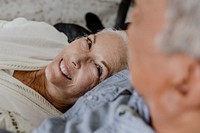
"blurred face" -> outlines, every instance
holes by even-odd
[[[129,44],[129,55],[131,74],[131,78],[132,82],[136,89],[144,98],[148,105],[150,109],[151,114],[154,121],[154,112],[156,117],[160,114],[164,114],[164,108],[160,106],[162,103],[162,98],[164,90],[171,88],[171,80],[173,77],[174,70],[170,69],[176,64],[167,56],[159,50],[157,49],[156,44],[156,39],[163,29],[165,22],[166,0],[136,0],[132,12],[131,16],[132,22],[128,30]]]
[[[82,95],[96,85],[114,73],[124,68],[125,68],[126,56],[126,50],[125,45],[122,39],[118,35],[111,33],[104,33],[97,35],[91,35],[87,37],[81,38],[74,41],[69,45],[55,58],[51,64],[47,66],[46,71],[46,76],[48,84],[58,93],[60,92],[67,97],[72,97],[76,98]]]
[[[163,52],[157,48],[156,40],[162,31],[163,31],[166,20],[165,16],[167,7],[167,0],[136,0],[135,8],[134,6],[131,16],[132,22],[128,29],[129,47],[129,57],[131,73],[131,80],[134,86],[139,93],[143,96],[149,107],[152,118],[153,124],[159,132],[168,132],[169,128],[163,128],[169,125],[177,125],[173,123],[179,115],[182,110],[177,108],[182,104],[176,102],[183,97],[177,93],[177,88],[184,90],[184,86],[180,85],[182,78],[186,75],[186,71],[188,61],[186,56],[179,54],[168,55]]]
[[[199,105],[199,67],[199,60],[197,61],[186,54],[182,53],[178,53],[168,54],[159,49],[156,42],[159,36],[164,29],[167,22],[166,16],[167,4],[167,0],[135,0],[136,4],[132,11],[131,18],[132,22],[129,28],[128,26],[129,52],[129,61],[131,72],[131,80],[136,90],[142,95],[148,106],[150,110],[151,118],[153,127],[156,129],[156,132],[163,133],[186,133],[190,132],[195,133],[199,132],[199,120],[200,116]]]
[[[166,0],[137,0],[135,1],[135,5],[133,8],[131,16],[132,22],[130,26],[128,32],[129,42],[130,52],[129,50],[130,62],[131,76],[133,84],[140,93],[147,98],[152,94],[154,95],[156,90],[154,89],[160,89],[164,84],[161,80],[165,80],[165,78],[161,78],[162,76],[165,77],[166,72],[165,71],[163,62],[166,62],[166,60],[163,61],[162,56],[156,48],[155,43],[156,38],[157,36],[161,31],[164,25],[165,14],[166,6]]]

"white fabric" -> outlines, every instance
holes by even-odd
[[[1,29],[0,30],[0,69],[30,70],[37,69],[38,69],[47,65],[68,43],[67,38],[63,33],[58,32],[55,28],[50,25],[46,23],[42,22],[27,21],[26,19],[22,18],[18,18],[10,22],[5,23],[5,21],[1,22],[4,24],[0,24]]]
[[[62,33],[58,32],[55,28],[48,24],[41,22],[28,21],[23,18],[18,18],[10,22],[0,21],[0,109],[12,112],[20,115],[16,118],[23,117],[18,120],[21,127],[27,130],[26,128],[33,128],[37,126],[41,123],[43,119],[49,116],[53,116],[62,114],[58,110],[39,94],[35,91],[30,88],[11,76],[10,73],[14,70],[37,70],[45,66],[50,63],[55,56],[68,44],[67,37]],[[4,117],[7,115],[0,115],[0,120],[3,120],[4,122],[0,121],[0,127],[9,128],[8,130],[15,131],[4,124],[10,124],[5,122],[5,118],[10,119],[9,117]],[[27,122],[27,127],[23,124]],[[26,122],[22,122],[25,120],[26,118]]]
[[[30,133],[34,127],[30,122],[22,117],[21,116],[20,114],[13,112],[7,111],[9,110],[3,110],[5,109],[0,108],[0,129],[6,129],[14,133]]]

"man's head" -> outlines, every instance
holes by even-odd
[[[178,133],[190,132],[195,133],[200,131],[199,125],[200,121],[200,65],[199,61],[200,57],[200,32],[199,28],[200,18],[200,4],[198,0],[136,0],[132,11],[131,18],[132,22],[128,31],[128,35],[130,43],[129,46],[130,47],[129,56],[132,82],[138,92],[143,96],[149,107],[152,118],[153,126],[155,126],[156,130],[161,133],[167,133],[171,132]]]

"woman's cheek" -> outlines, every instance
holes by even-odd
[[[78,77],[77,78],[77,84],[82,91],[87,91],[94,87],[98,82],[96,76],[94,76],[93,71],[92,73],[92,69],[91,71],[79,73]]]

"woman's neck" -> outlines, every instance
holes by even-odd
[[[48,91],[46,84],[45,69],[46,68],[38,70],[32,71],[14,71],[13,77],[14,77],[20,81],[24,84],[28,86],[39,93],[41,95],[57,108],[59,110],[62,112],[64,112],[71,106],[64,103],[62,102],[66,100],[60,99],[56,99],[53,95],[52,97]]]
[[[44,73],[44,69],[40,69],[42,70],[28,71],[14,71],[13,77],[14,77],[20,81],[24,84],[28,86],[33,89],[39,93],[43,96],[45,95],[45,90],[46,92],[45,85],[45,80]]]

